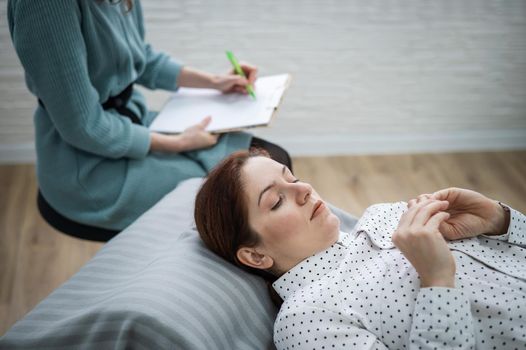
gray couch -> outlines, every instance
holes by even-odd
[[[128,228],[109,242],[75,275],[38,305],[0,339],[0,349],[192,349],[272,349],[272,326],[277,311],[268,297],[264,281],[225,262],[206,249],[200,241],[193,222],[193,201],[202,179],[192,179],[182,183]],[[336,208],[330,207],[342,220],[342,230],[349,230],[355,225],[355,218]]]

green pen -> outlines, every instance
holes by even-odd
[[[236,73],[241,76],[245,78],[247,78],[244,72],[236,59],[231,51],[226,51],[226,53],[227,57],[233,66]],[[249,83],[246,87],[247,90],[251,97],[252,96],[255,100],[256,98],[255,93],[252,86]]]

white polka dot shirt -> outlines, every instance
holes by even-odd
[[[400,202],[392,204],[379,204],[368,208],[351,233],[340,233],[340,240],[326,250],[306,259],[280,277],[273,285],[284,301],[274,325],[274,341],[277,349],[507,349],[526,349],[526,248],[526,216],[512,209],[509,230],[505,235],[489,237],[485,236],[448,242],[457,266],[455,281],[456,288],[433,287],[421,289],[418,275],[410,263],[392,243],[391,236],[397,227],[401,215],[407,208],[407,203]]]

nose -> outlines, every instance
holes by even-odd
[[[296,200],[298,204],[303,205],[307,203],[312,192],[312,187],[310,184],[302,182],[298,182],[294,184],[294,185],[296,193]]]

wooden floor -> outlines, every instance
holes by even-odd
[[[359,215],[371,203],[407,200],[419,194],[451,186],[470,188],[507,203],[517,209],[526,212],[526,151],[520,152],[476,153],[385,156],[360,156],[294,159],[294,173],[304,181],[310,182],[325,199],[355,215]],[[71,276],[100,249],[101,244],[83,241],[63,235],[50,228],[39,216],[35,205],[36,183],[33,166],[28,165],[0,166],[0,334],[5,333],[12,325],[52,291]]]

